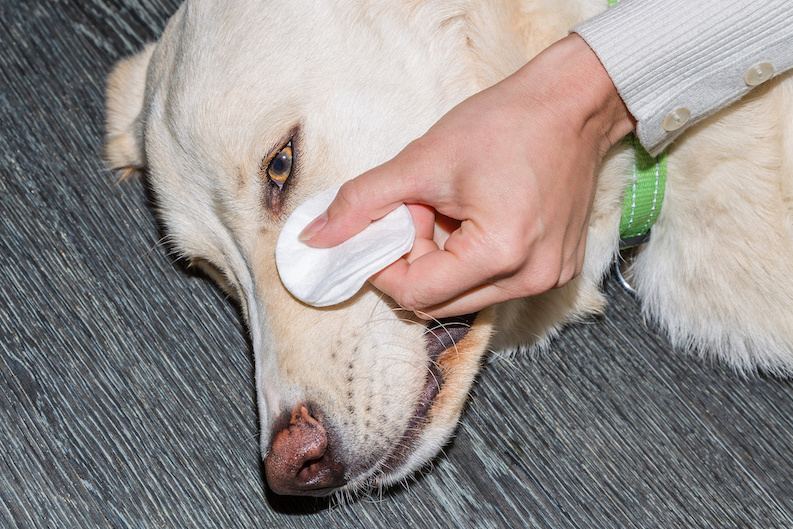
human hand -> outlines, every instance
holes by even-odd
[[[425,317],[442,317],[473,312],[502,301],[534,295],[565,284],[580,273],[583,264],[588,221],[596,183],[596,172],[607,150],[636,125],[596,56],[581,38],[573,34],[548,48],[513,75],[461,103],[440,119],[424,136],[414,141],[391,160],[344,184],[326,213],[306,227],[300,238],[313,247],[330,247],[344,241],[401,204],[408,204],[416,226],[416,241],[410,253],[371,278],[371,282],[405,308]]]

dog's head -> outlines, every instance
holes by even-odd
[[[117,66],[109,81],[107,159],[114,168],[146,168],[164,227],[176,253],[204,266],[208,273],[239,300],[250,330],[254,350],[262,445],[268,482],[276,492],[287,494],[324,494],[345,487],[349,490],[386,485],[401,479],[433,457],[450,437],[488,344],[491,314],[487,311],[460,323],[426,325],[369,286],[343,305],[324,309],[311,308],[294,299],[281,284],[274,262],[275,244],[284,220],[300,202],[391,157],[483,81],[470,74],[470,44],[463,33],[463,19],[434,7],[402,6],[398,16],[352,2],[198,1],[183,5],[170,22],[160,41]]]

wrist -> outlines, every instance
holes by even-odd
[[[619,95],[613,82],[595,53],[581,37],[574,33],[550,46],[516,73],[517,82],[522,84],[525,96],[539,103],[551,114],[547,117],[557,124],[564,123],[572,127],[579,137],[593,143],[603,157],[609,148],[635,129],[636,121]]]
[[[589,112],[587,118],[596,129],[603,132],[604,143],[605,148],[602,154],[636,128],[636,121],[618,92],[609,74],[595,53],[579,35],[573,33],[564,39],[573,49],[573,60],[579,65],[578,72],[579,89],[585,100],[589,100],[590,106],[583,105]]]

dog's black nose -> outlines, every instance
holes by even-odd
[[[265,470],[268,483],[274,492],[284,495],[300,495],[321,496],[326,495],[346,483],[344,465],[337,459],[337,455],[318,414],[310,412],[308,406],[300,405],[277,421],[273,434],[273,442],[265,461]]]

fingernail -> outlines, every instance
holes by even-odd
[[[327,212],[324,212],[305,227],[298,237],[299,241],[304,242],[308,241],[312,238],[327,224],[328,218]]]

